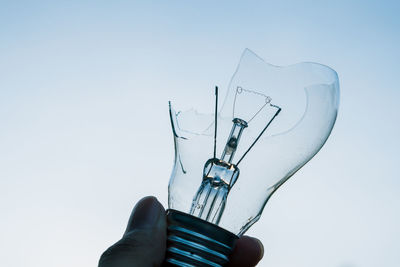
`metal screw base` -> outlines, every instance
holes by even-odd
[[[167,251],[163,266],[172,266],[191,267],[195,266],[206,267],[221,267],[226,265],[229,260],[229,256],[232,251],[238,237],[232,233],[215,225],[188,214],[175,210],[167,210],[168,234]]]

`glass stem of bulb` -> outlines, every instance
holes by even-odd
[[[221,156],[221,160],[227,162],[227,163],[231,163],[235,154],[237,148],[240,140],[240,138],[244,129],[248,126],[246,121],[236,118],[233,121],[233,125],[229,136],[223,152]],[[228,160],[225,159],[228,158]]]

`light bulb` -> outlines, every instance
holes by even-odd
[[[179,266],[224,266],[237,238],[244,234],[259,218],[268,200],[277,189],[316,154],[324,144],[330,134],[336,119],[339,101],[339,85],[337,73],[327,66],[315,63],[301,63],[284,67],[280,67],[268,64],[247,48],[243,53],[236,71],[231,79],[227,93],[219,110],[218,107],[218,91],[216,87],[215,111],[208,114],[202,114],[193,109],[183,112],[175,112],[170,103],[170,116],[175,142],[175,159],[173,171],[169,182],[168,243],[165,264]]]

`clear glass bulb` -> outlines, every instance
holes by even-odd
[[[202,114],[193,109],[183,112],[177,112],[170,106],[170,114],[175,143],[175,162],[169,185],[169,209],[186,213],[220,227],[240,237],[259,219],[266,203],[276,189],[312,158],[322,147],[330,134],[336,119],[339,101],[339,83],[337,74],[332,68],[316,63],[301,63],[284,67],[275,66],[267,63],[247,48],[242,55],[239,65],[230,82],[227,94],[220,109],[216,114]]]

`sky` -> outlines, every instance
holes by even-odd
[[[154,195],[167,207],[167,188],[173,161],[173,142],[168,115],[168,99],[185,109],[191,102],[204,103],[203,110],[212,110],[211,93],[215,84],[226,89],[244,48],[249,48],[273,65],[287,65],[304,61],[318,62],[334,68],[339,75],[341,96],[337,122],[327,143],[317,155],[274,194],[267,205],[261,218],[247,233],[261,239],[265,247],[265,256],[258,266],[341,267],[400,266],[400,184],[397,172],[400,145],[399,106],[400,93],[398,84],[400,53],[400,4],[396,1],[173,1],[0,1],[0,211],[0,248],[3,266],[96,266],[100,254],[121,236],[133,205],[143,196]]]

